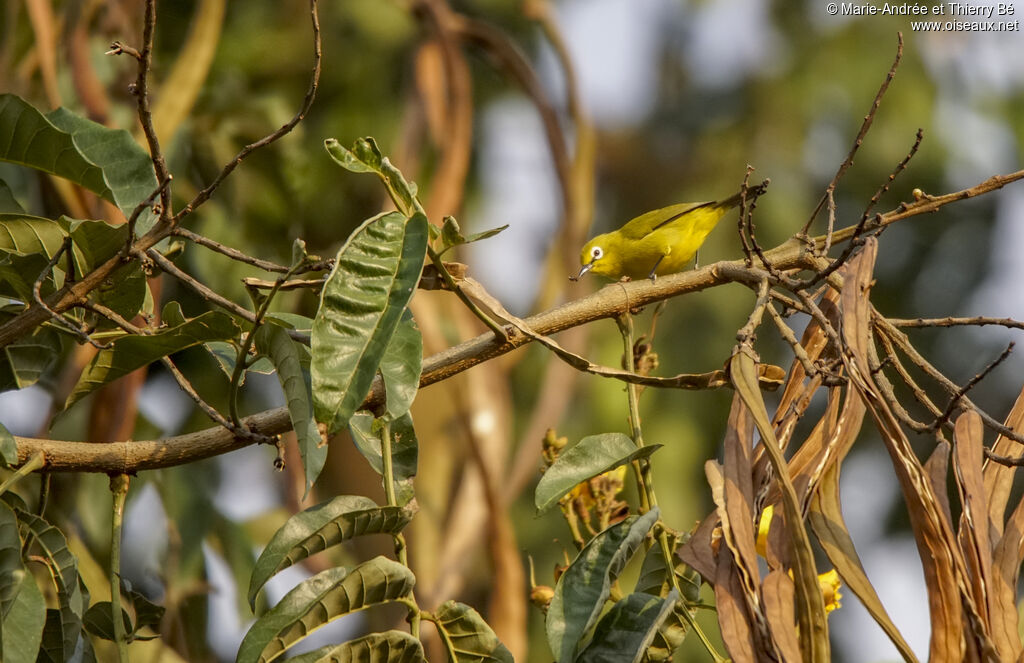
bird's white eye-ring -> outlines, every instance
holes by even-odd
[[[601,247],[595,245],[591,252],[592,260],[596,260],[600,259],[603,255],[603,251]]]

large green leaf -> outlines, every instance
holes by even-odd
[[[413,478],[417,473],[418,451],[418,442],[410,413],[407,412],[396,420],[390,423],[392,456],[392,467],[397,498],[400,504],[405,504],[414,497]],[[358,450],[368,461],[376,472],[383,475],[382,449],[380,434],[384,419],[376,419],[367,412],[358,412],[350,420],[349,429]]]
[[[606,433],[585,437],[574,446],[563,451],[552,465],[545,471],[537,485],[535,493],[535,503],[538,510],[543,511],[555,504],[578,484],[624,464],[640,458],[646,458],[662,445],[651,445],[639,448],[635,444],[628,436],[620,433]]]
[[[657,520],[659,513],[656,507],[641,516],[631,516],[599,533],[585,546],[558,580],[546,619],[546,628],[549,645],[559,663],[569,663],[574,657],[583,636],[595,623],[609,595],[613,583]]]
[[[449,663],[514,663],[510,652],[500,641],[491,628],[476,610],[464,604],[449,600],[440,606],[435,615],[435,623],[444,643]]]
[[[295,432],[304,469],[306,494],[324,468],[328,451],[327,440],[320,435],[313,413],[311,386],[308,376],[302,369],[299,349],[283,327],[273,323],[265,323],[257,330],[255,341],[259,353],[270,357],[275,367],[286,401],[292,425]]]
[[[418,639],[405,632],[394,630],[390,630],[382,633],[372,633],[363,637],[338,645],[330,645],[305,654],[287,659],[289,663],[420,663],[425,661],[422,645]]]
[[[75,648],[86,608],[80,587],[77,560],[68,547],[67,540],[63,533],[44,519],[32,513],[18,509],[16,513],[19,521],[28,527],[42,553],[42,558],[50,568],[57,590],[57,596],[62,628],[64,652],[69,655]]]
[[[110,129],[60,108],[45,116],[25,101],[13,94],[1,94],[0,99],[0,159],[60,176],[78,184],[117,204],[126,215],[130,215],[136,206],[150,196],[158,186],[149,157],[127,131]]]
[[[276,573],[318,552],[358,536],[381,533],[396,534],[406,526],[415,512],[415,507],[410,505],[404,507],[380,506],[367,497],[343,495],[310,508],[291,517],[274,535],[256,562],[251,577],[248,596],[250,605],[254,605],[257,594],[262,586]]]
[[[423,343],[422,337],[410,311],[406,308],[382,358],[379,369],[382,375],[385,387],[387,416],[394,421],[408,412],[417,393],[422,369]]]
[[[321,626],[348,613],[409,596],[415,583],[414,574],[405,566],[381,556],[360,565],[349,571],[343,567],[330,568],[302,582],[284,596],[278,604],[256,621],[243,639],[235,663],[265,663],[280,657],[287,648]]]
[[[0,215],[0,251],[22,255],[43,254],[48,260],[59,250],[68,234],[68,222],[61,220],[57,220],[22,214],[4,213]],[[33,281],[38,273],[32,276]]]
[[[329,433],[334,434],[346,426],[350,417],[359,408],[368,392],[386,349],[417,284],[425,256],[427,243],[427,220],[421,213],[408,218],[393,211],[368,220],[355,231],[338,253],[335,265],[322,290],[320,305],[313,325],[311,343],[312,358],[311,369],[316,420],[327,424]]]
[[[4,615],[2,628],[3,638],[0,660],[14,662],[28,662],[35,661],[39,650],[46,618],[46,602],[32,574],[24,570],[19,570],[14,573],[15,593],[8,612]]]
[[[239,328],[229,314],[219,311],[212,311],[161,330],[151,335],[135,335],[123,337],[115,341],[112,347],[98,352],[86,367],[68,399],[67,408],[99,387],[163,357],[206,342],[231,338],[239,333]],[[178,302],[171,302],[165,308],[164,319],[183,320]]]
[[[646,650],[657,634],[660,627],[671,613],[679,594],[673,589],[666,598],[655,597],[645,593],[633,593],[615,603],[596,625],[593,638],[587,646],[576,658],[577,663],[638,663],[643,659]]]

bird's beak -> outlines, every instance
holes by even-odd
[[[572,281],[578,281],[584,275],[592,269],[595,265],[595,260],[589,263],[582,266],[579,272],[575,277],[571,276],[568,278]]]

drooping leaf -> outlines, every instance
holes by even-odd
[[[412,592],[415,579],[407,567],[385,557],[377,557],[349,571],[343,567],[330,568],[302,582],[284,596],[278,604],[256,621],[243,639],[235,663],[267,663],[281,656],[287,648],[321,626],[343,615],[375,605],[406,597]]]
[[[25,214],[25,210],[16,200],[13,193],[4,180],[0,180],[0,213]]]
[[[514,663],[510,652],[500,641],[485,620],[472,607],[450,600],[440,606],[435,615],[435,624],[442,634],[449,663]]]
[[[535,493],[535,503],[538,510],[543,511],[555,504],[578,484],[631,461],[648,457],[662,445],[654,445],[638,448],[628,436],[620,433],[606,433],[585,437],[575,445],[563,451],[552,466],[545,471],[538,483]]]
[[[615,603],[596,625],[593,638],[583,651],[575,659],[577,663],[639,663],[643,658],[647,649],[657,634],[660,627],[672,612],[679,593],[673,589],[666,598],[658,598],[645,593],[633,593]]]
[[[66,409],[99,387],[163,357],[206,342],[233,338],[240,330],[230,315],[221,311],[210,311],[199,316],[149,335],[135,335],[123,337],[115,341],[111,348],[100,350],[88,364],[68,399]],[[164,318],[181,318],[180,306],[176,301],[165,306]]]
[[[50,568],[57,590],[58,607],[60,612],[64,646],[63,651],[69,653],[73,651],[77,642],[86,606],[80,587],[77,560],[68,547],[67,539],[61,530],[35,514],[18,509],[15,513],[21,523],[27,526],[40,550],[43,559]]]
[[[15,573],[24,569],[21,554],[22,541],[20,537],[18,523],[15,513],[6,502],[0,502],[0,618],[7,612],[18,588]]]
[[[304,469],[306,495],[321,472],[326,461],[328,449],[326,438],[322,438],[313,415],[311,384],[307,374],[302,370],[299,350],[284,328],[274,323],[262,324],[256,333],[256,346],[259,353],[269,356],[275,367],[286,401],[292,425],[295,432]]]
[[[420,641],[407,633],[395,630],[390,630],[382,633],[374,633],[337,645],[331,645],[288,659],[289,663],[422,663],[425,659]]]
[[[0,159],[66,178],[117,204],[127,216],[156,189],[157,184],[150,158],[127,131],[110,129],[63,109],[53,111],[45,116],[24,100],[12,94],[1,94],[0,99]]]
[[[231,343],[224,341],[213,341],[203,345],[217,362],[225,376],[230,380],[233,374],[238,351]],[[274,365],[268,357],[261,357],[247,366],[240,383],[244,385],[246,373],[253,372],[268,375],[275,373]],[[308,366],[308,349],[306,353]]]
[[[32,574],[24,570],[14,572],[13,580],[15,588],[9,610],[3,617],[3,639],[0,657],[4,661],[35,661],[41,642],[46,619],[46,602]]]
[[[57,332],[47,327],[39,327],[30,335],[17,339],[3,348],[3,352],[0,356],[0,391],[26,388],[36,383],[56,362],[60,358],[61,340]]]
[[[423,340],[410,311],[405,309],[379,365],[385,387],[387,414],[392,420],[396,420],[408,412],[417,393],[422,369]]]
[[[367,395],[384,353],[418,282],[427,246],[427,222],[425,216],[417,214],[409,218],[397,213],[388,213],[369,219],[355,231],[338,253],[335,266],[322,289],[320,305],[314,322],[311,341],[312,360],[311,367],[315,412],[317,421],[327,424],[329,435],[342,429]]]
[[[566,663],[573,660],[584,634],[594,625],[609,595],[612,584],[644,539],[659,517],[658,509],[654,508],[641,516],[631,516],[599,533],[579,553],[557,582],[546,620],[546,631],[549,645],[559,663]]]
[[[83,627],[91,634],[104,640],[115,641],[115,634],[113,624],[111,601],[103,601],[96,603],[89,607],[83,618]],[[126,634],[132,633],[134,629],[131,618],[123,606],[121,611],[124,630]]]
[[[392,466],[397,497],[400,504],[404,504],[413,498],[413,479],[416,474],[418,458],[418,443],[411,416],[408,412],[390,424],[392,439]],[[368,461],[376,472],[383,475],[382,450],[380,438],[380,432],[383,421],[374,419],[368,412],[358,412],[351,418],[349,429],[358,450]]]
[[[379,506],[367,497],[343,495],[305,510],[291,517],[273,536],[258,558],[252,572],[248,595],[250,606],[254,605],[257,594],[264,584],[276,573],[316,553],[357,536],[380,533],[393,534],[400,532],[411,519],[415,511],[415,506],[395,507]]]

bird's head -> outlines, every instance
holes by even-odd
[[[612,232],[596,236],[585,244],[580,255],[581,269],[575,277],[570,277],[571,280],[578,280],[586,273],[592,271],[596,274],[613,277],[620,271],[619,240]]]

